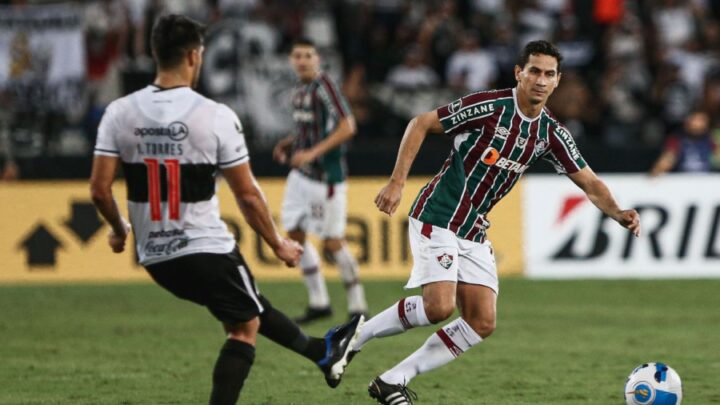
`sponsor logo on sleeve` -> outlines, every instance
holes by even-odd
[[[573,160],[580,158],[580,153],[572,137],[568,131],[561,127],[555,129],[554,133],[561,138],[563,142],[566,146]]]
[[[459,100],[454,101],[448,105],[448,111],[452,114],[453,114],[459,111],[462,107],[462,99],[457,99]]]

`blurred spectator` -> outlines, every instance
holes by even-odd
[[[650,175],[654,177],[673,170],[680,172],[689,172],[693,173],[713,171],[713,159],[715,151],[718,146],[714,142],[711,136],[710,125],[710,120],[706,112],[694,111],[686,118],[683,130],[677,134],[670,136],[667,141],[664,150],[650,171]]]
[[[386,79],[386,83],[397,89],[408,90],[413,90],[436,86],[439,82],[437,75],[428,65],[424,64],[422,52],[420,48],[416,46],[406,51],[404,60],[402,64],[395,67],[390,71]]]
[[[439,77],[444,78],[446,70],[446,64],[449,58],[457,48],[463,28],[463,24],[457,14],[457,5],[455,0],[440,0],[440,7],[429,7],[427,15],[419,31],[417,40],[421,47],[425,55],[429,57],[431,66]]]
[[[556,30],[555,23],[555,15],[553,15],[552,10],[543,8],[538,0],[523,0],[524,7],[519,11],[518,18],[519,42],[524,45],[526,43],[535,40],[543,39],[548,40],[552,39],[552,33]]]
[[[15,162],[12,149],[12,142],[10,138],[9,118],[9,114],[0,113],[0,180],[6,181],[10,181],[18,179],[20,174],[19,168]]]
[[[554,92],[554,96],[549,99],[548,106],[551,111],[566,125],[577,141],[581,141],[587,137],[587,129],[595,126],[598,119],[598,110],[592,107],[595,102],[594,96],[584,80],[577,71],[571,70],[567,70],[563,67],[562,77],[559,86]]]
[[[448,63],[446,77],[448,83],[452,89],[460,93],[465,94],[472,91],[479,91],[486,90],[493,87],[497,76],[497,63],[492,53],[480,48],[478,40],[478,35],[473,31],[468,30],[462,35],[461,46],[451,57]]]
[[[494,32],[492,36],[492,43],[489,48],[498,64],[498,74],[496,87],[501,88],[506,88],[514,86],[516,82],[513,69],[518,60],[519,49],[516,45],[515,38],[511,29],[505,24],[496,24]]]
[[[682,129],[684,119],[688,115],[693,104],[693,100],[691,92],[686,83],[680,80],[679,73],[680,69],[678,65],[674,63],[666,63],[660,67],[657,77],[653,84],[652,92],[651,96],[660,120],[662,121],[665,133],[674,133]]]
[[[685,0],[661,0],[650,2],[652,9],[652,16],[655,27],[655,31],[660,41],[661,48],[677,48],[682,46],[694,37],[696,28],[698,25],[698,17],[703,13],[697,3]]]
[[[581,72],[588,72],[595,57],[595,47],[592,41],[588,38],[581,36],[577,28],[577,23],[575,17],[565,17],[561,19],[555,38],[555,43],[563,56],[563,69],[575,69]],[[586,78],[590,77],[589,73],[584,75]]]
[[[605,125],[603,137],[606,143],[617,146],[626,145],[634,140],[640,133],[642,121],[645,111],[645,106],[643,102],[644,90],[641,83],[633,82],[630,72],[630,65],[620,60],[612,61],[602,80],[601,95],[603,103],[603,114]]]
[[[87,74],[89,95],[92,104],[103,107],[121,95],[119,70],[127,41],[128,27],[127,23],[128,19],[127,8],[118,0],[104,0],[88,4],[86,10],[86,24]]]

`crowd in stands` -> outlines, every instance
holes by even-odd
[[[639,145],[659,148],[669,136],[682,131],[684,119],[693,111],[704,111],[710,118],[710,132],[720,129],[720,2],[705,0],[331,0],[323,1],[277,0],[102,0],[75,2],[84,9],[87,62],[87,102],[86,132],[98,121],[106,104],[124,93],[122,77],[128,71],[152,72],[152,62],[149,47],[149,32],[155,17],[165,13],[183,13],[211,25],[228,18],[251,25],[259,52],[285,53],[293,39],[305,35],[316,41],[320,49],[340,55],[343,87],[361,127],[369,136],[402,136],[401,126],[385,125],[385,121],[399,118],[376,96],[384,89],[401,92],[442,90],[435,106],[472,91],[509,87],[515,84],[513,70],[519,49],[529,40],[546,39],[554,41],[564,55],[561,84],[548,106],[581,143],[616,146]],[[18,7],[44,1],[0,1]]]

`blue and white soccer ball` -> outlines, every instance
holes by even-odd
[[[647,363],[639,366],[632,371],[627,380],[625,387],[625,400],[628,405],[680,405],[682,401],[682,389],[681,380],[677,372],[665,364],[661,363]]]

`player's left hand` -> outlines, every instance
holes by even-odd
[[[116,233],[114,230],[111,230],[108,236],[108,242],[110,246],[114,253],[119,253],[123,252],[125,248],[125,244],[126,240],[131,228],[130,224],[121,218],[122,223],[125,231]]]
[[[302,149],[294,153],[291,159],[290,164],[292,168],[297,168],[303,165],[316,159],[315,155],[311,149]]]
[[[641,228],[640,223],[640,218],[639,214],[636,210],[633,209],[629,210],[623,210],[618,213],[614,218],[619,224],[628,229],[633,233],[636,237],[640,235]]]

